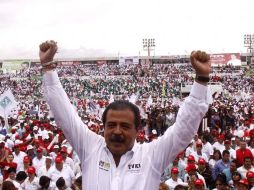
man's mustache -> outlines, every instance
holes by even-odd
[[[120,135],[112,135],[110,139],[110,141],[114,142],[123,143],[125,141],[123,137]]]

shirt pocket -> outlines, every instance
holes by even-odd
[[[126,189],[136,190],[140,190],[139,188],[142,180],[142,176],[140,171],[127,171],[127,172],[124,176],[124,180],[123,187]]]

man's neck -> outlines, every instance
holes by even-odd
[[[30,177],[29,180],[31,183],[34,179],[34,175],[33,177]]]
[[[120,162],[121,156],[113,156],[116,166],[117,168]]]

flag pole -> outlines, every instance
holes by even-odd
[[[8,123],[8,117],[6,113],[6,109],[4,107],[4,117],[5,123],[5,127],[8,132],[10,132],[9,126]]]

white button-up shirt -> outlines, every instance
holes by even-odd
[[[38,173],[39,169],[46,165],[45,161],[46,163],[46,157],[44,156],[43,155],[41,159],[38,159],[38,157],[34,157],[32,161],[32,163],[36,170],[36,174],[38,175]]]
[[[21,184],[22,189],[25,190],[38,190],[40,187],[39,183],[39,179],[36,177],[34,177],[33,181],[30,182],[29,177],[28,176],[25,181]]]
[[[204,144],[202,149],[203,151],[206,155],[209,161],[210,156],[213,155],[214,150],[212,144],[211,146],[210,142],[206,142],[206,144]]]
[[[17,164],[17,170],[18,172],[23,164],[23,161],[24,157],[28,154],[24,153],[26,152],[20,151],[18,155],[14,154],[16,153],[13,154],[14,158],[13,162],[16,162]]]
[[[48,172],[47,176],[48,176],[55,184],[57,180],[61,177],[63,177],[65,181],[65,183],[67,187],[71,187],[72,183],[74,182],[75,178],[74,174],[70,167],[66,165],[66,166],[63,167],[61,171],[60,171],[54,166],[51,167]]]
[[[67,139],[77,153],[82,163],[82,174],[83,182],[82,186],[83,190],[138,190],[142,189],[157,190],[159,186],[161,175],[166,167],[173,161],[176,155],[186,147],[197,132],[200,122],[208,109],[208,94],[207,87],[194,82],[190,95],[184,102],[179,110],[175,124],[168,129],[163,136],[159,137],[157,140],[150,143],[140,144],[135,143],[133,148],[122,156],[118,167],[116,167],[112,154],[107,148],[104,138],[89,130],[87,126],[84,124],[71,104],[69,99],[64,91],[57,75],[56,71],[49,71],[44,74],[43,84],[44,90],[44,95],[53,113],[57,123],[62,129]]]

